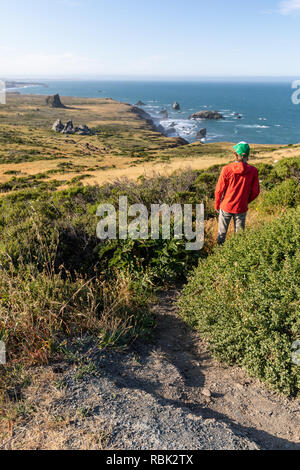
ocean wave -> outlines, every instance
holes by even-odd
[[[215,141],[217,139],[221,139],[219,138],[226,137],[222,134],[208,134],[206,138],[206,141],[211,142],[211,141]]]
[[[178,135],[182,137],[188,138],[196,135],[197,129],[198,131],[198,126],[193,122],[189,120],[185,119],[177,119],[167,118],[169,119],[159,120],[159,124],[167,131],[169,132],[173,130],[174,128],[174,130],[171,135]]]
[[[267,129],[271,127],[269,126],[255,124],[253,125],[237,125],[237,127],[253,129]]]

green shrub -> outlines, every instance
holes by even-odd
[[[298,207],[259,229],[253,230],[230,239],[224,247],[216,249],[214,254],[196,268],[183,291],[179,303],[181,314],[192,326],[200,330],[208,341],[211,350],[216,358],[229,364],[237,364],[247,370],[249,374],[266,382],[274,389],[285,394],[296,395],[300,393],[300,368],[292,363],[291,349],[293,342],[300,339],[299,293],[300,257],[300,211]]]
[[[294,157],[292,158],[283,159],[273,165],[262,163],[256,165],[258,170],[262,188],[269,190],[275,187],[279,184],[286,180],[291,178],[300,184],[300,157]]]
[[[153,283],[160,286],[166,282],[172,282],[180,280],[184,280],[188,272],[197,262],[200,256],[206,256],[205,251],[201,252],[192,252],[186,250],[186,241],[172,238],[169,240],[130,240],[122,241],[116,240],[100,243],[95,251],[102,269],[108,274],[113,270],[124,271],[128,271],[135,275],[147,274]]]
[[[262,213],[268,213],[273,214],[285,209],[295,207],[300,203],[300,187],[298,182],[294,179],[289,178],[269,191],[263,193],[261,198],[257,202],[257,209]]]

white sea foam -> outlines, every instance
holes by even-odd
[[[206,138],[206,141],[216,141],[214,140],[219,139],[225,136],[221,134],[208,134]]]
[[[255,124],[253,125],[237,125],[237,127],[253,129],[267,129],[271,127],[269,126]]]

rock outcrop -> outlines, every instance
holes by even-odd
[[[168,137],[172,136],[176,136],[178,135],[176,129],[177,128],[171,127],[168,128],[164,130],[164,135],[166,135]]]
[[[163,119],[168,119],[168,111],[165,109],[162,110],[158,113],[161,115]]]
[[[175,148],[179,146],[182,146],[189,145],[189,142],[183,138],[181,137],[177,137],[173,139],[175,140],[174,144],[170,145],[169,149],[170,148]]]
[[[216,111],[213,111],[205,110],[203,111],[202,111],[192,114],[189,119],[193,119],[195,120],[199,119],[208,120],[213,120],[224,119],[223,115]]]
[[[145,106],[145,102],[144,104],[140,99],[136,104],[136,106]]]
[[[66,106],[62,104],[59,94],[55,94],[57,95],[49,96],[46,99],[46,104],[50,106],[52,108],[66,108]]]
[[[177,130],[173,128],[173,124],[168,128],[167,129],[160,124],[159,125],[155,125],[154,121],[151,116],[151,115],[142,109],[135,106],[131,106],[129,111],[133,113],[137,116],[142,120],[144,120],[154,131],[159,132],[165,136],[169,137],[171,132],[173,135],[176,131]],[[170,148],[177,147],[183,145],[187,145],[190,143],[184,139],[180,137],[174,137],[174,142],[173,146],[171,143]]]
[[[181,109],[180,105],[176,100],[173,105],[173,109],[176,110],[180,110]]]
[[[60,119],[59,119],[53,124],[52,129],[53,131],[58,132],[58,133],[63,131],[64,127],[64,125],[62,123]]]
[[[205,139],[207,135],[207,129],[205,128],[201,129],[197,132],[196,138],[197,136],[197,139]]]
[[[82,126],[79,126],[78,130],[74,131],[79,135],[91,135],[92,133],[92,131],[87,127],[89,126],[84,125],[80,125]]]
[[[58,133],[66,134],[70,135],[74,134],[81,135],[93,135],[93,133],[89,128],[89,127],[85,125],[81,125],[78,127],[74,127],[73,123],[71,120],[66,123],[66,125],[63,124],[59,118],[52,126],[52,130]]]
[[[73,123],[72,121],[68,121],[65,126],[63,130],[62,131],[63,134],[73,134],[75,133],[75,129],[74,128]]]
[[[132,108],[131,106],[130,112],[134,113],[135,114],[141,119],[145,120],[147,123],[155,128],[153,120],[150,114],[149,114],[145,111],[135,106],[133,106]]]

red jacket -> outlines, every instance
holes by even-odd
[[[260,187],[259,183],[258,170],[254,167],[242,162],[235,162],[224,167],[220,176],[217,186],[215,196],[215,204],[216,210],[220,210],[220,207],[225,212],[237,214],[248,212],[248,204],[255,200],[260,193]]]

